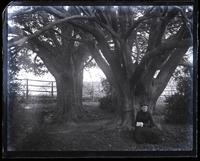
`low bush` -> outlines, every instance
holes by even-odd
[[[174,95],[167,97],[165,101],[167,104],[166,109],[165,120],[167,123],[180,124],[192,123],[192,111],[193,107],[192,102],[192,91],[191,82],[189,79],[185,78],[178,82],[177,89],[177,93],[174,94]]]
[[[100,99],[99,100],[100,104],[100,108],[109,112],[115,112],[117,109],[117,102],[115,101],[117,101],[115,97],[113,98],[109,95],[104,97]]]

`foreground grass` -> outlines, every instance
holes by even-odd
[[[12,133],[10,141],[12,149],[17,150],[43,151],[47,151],[51,150],[56,151],[183,151],[181,150],[187,151],[192,150],[192,126],[186,125],[171,125],[163,123],[161,119],[156,118],[161,124],[163,132],[163,142],[159,144],[136,144],[134,140],[132,131],[121,131],[115,128],[113,122],[114,115],[98,108],[98,103],[87,104],[89,103],[83,105],[86,112],[85,116],[82,121],[78,124],[68,124],[64,123],[60,124],[47,123],[39,124],[38,120],[38,116],[42,109],[42,106],[44,110],[44,105],[28,105],[33,108],[27,109],[22,108],[26,105],[21,105],[21,106],[15,116],[15,122],[12,128]]]

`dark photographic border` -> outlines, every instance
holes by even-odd
[[[6,12],[6,8],[2,14],[3,24],[2,36],[3,34],[3,57],[2,55],[3,61],[3,94],[2,107],[3,130],[2,132],[3,136],[2,141],[3,147],[2,145],[3,158],[136,158],[153,157],[151,158],[158,157],[190,157],[197,158],[197,131],[198,133],[197,126],[198,108],[197,94],[198,96],[197,89],[198,85],[197,84],[198,60],[197,47],[198,49],[197,42],[197,36],[198,32],[197,29],[198,5],[198,1],[190,0],[169,0],[171,1],[163,0],[152,0],[119,1],[112,0],[102,1],[54,1],[15,1],[11,2],[7,5],[14,5],[18,6],[22,5],[26,6],[27,5],[47,5],[45,4],[54,5],[114,5],[193,5],[194,9],[194,14],[193,47],[193,150],[191,151],[61,151],[63,152],[57,151],[8,151],[7,148],[7,115],[8,111],[6,107],[7,107],[8,101],[6,96],[7,82],[7,48],[6,49],[7,43],[7,18]]]

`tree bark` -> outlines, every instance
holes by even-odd
[[[39,47],[40,51],[38,54],[45,64],[47,68],[55,78],[56,79],[57,91],[57,106],[58,108],[57,119],[65,121],[73,122],[77,122],[82,115],[82,94],[83,78],[83,74],[82,67],[87,56],[88,55],[82,52],[80,54],[77,50],[77,53],[74,53],[75,58],[70,55],[66,56],[65,54],[61,53],[55,57],[51,56],[55,53],[48,53],[48,52],[42,45],[42,44],[35,41],[34,43]],[[64,49],[61,50],[65,51]]]
[[[82,108],[82,95],[83,81],[83,71],[77,71],[75,74],[76,88],[76,93],[77,95],[76,96],[78,105],[80,108],[81,110]]]
[[[76,122],[80,119],[81,115],[81,108],[80,94],[76,93],[78,88],[76,87],[77,83],[78,82],[74,82],[72,78],[66,75],[60,75],[60,76],[56,78],[57,88],[57,105],[59,109],[58,113],[60,118],[64,120],[62,121],[72,122]]]
[[[124,96],[123,101],[121,112],[121,120],[122,118],[121,126],[122,128],[131,129],[133,125],[134,117],[134,112],[133,103],[131,98],[127,96]]]

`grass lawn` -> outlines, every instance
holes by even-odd
[[[47,151],[51,150],[56,151],[183,151],[181,150],[187,151],[192,150],[192,125],[172,125],[164,123],[162,116],[157,115],[156,113],[155,120],[158,124],[159,123],[163,131],[163,142],[159,144],[136,144],[134,140],[132,131],[127,131],[125,132],[115,128],[113,123],[115,115],[111,113],[104,111],[98,107],[98,102],[87,103],[83,103],[85,112],[85,118],[84,116],[79,124],[53,123],[47,123],[39,124],[38,117],[42,110],[46,109],[51,109],[55,107],[55,105],[49,104],[29,104],[27,109],[27,104],[21,104],[17,109],[15,114],[10,132],[9,146],[10,150],[17,150],[43,151]]]

